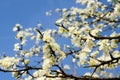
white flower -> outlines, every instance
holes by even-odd
[[[31,36],[31,40],[32,40],[36,39],[36,36]]]
[[[21,44],[24,45],[26,45],[27,40],[23,39],[25,40],[22,40]]]
[[[21,26],[20,24],[16,24],[15,26]],[[21,27],[21,28],[22,28],[23,27]]]
[[[60,46],[55,42],[51,42],[50,44],[54,52],[55,51],[59,51],[60,50]]]
[[[63,13],[64,12],[68,10],[65,8],[62,9]]]
[[[97,59],[105,61],[111,60],[111,58],[109,54],[110,53],[106,53],[105,55],[105,53]]]
[[[13,31],[17,31],[18,29],[19,28],[15,27],[14,26]]]
[[[25,78],[25,80],[32,80],[32,76],[28,76],[30,77]]]
[[[56,23],[57,24],[61,24],[63,20],[63,18],[61,18],[57,20]]]
[[[111,47],[113,48],[117,48],[118,46],[118,42],[117,44],[118,40],[113,40],[115,39],[111,40]]]
[[[28,52],[23,55],[26,55],[24,56],[28,58],[32,56],[33,56],[33,52],[28,53]]]
[[[63,69],[64,68],[66,70],[70,70],[70,66],[68,65],[64,65]]]
[[[94,45],[94,44],[93,40],[89,39],[87,39],[84,49],[85,51],[90,52],[92,49]]]
[[[50,42],[54,41],[53,37],[51,36],[51,32],[53,31],[50,30],[46,30],[45,32],[44,30],[43,39],[44,43],[46,40],[46,42]]]
[[[76,56],[80,59],[79,60],[78,65],[81,66],[79,65],[84,65],[86,61],[87,56],[88,58],[88,53],[84,51],[80,51],[79,53],[80,54]]]
[[[47,70],[45,71],[49,70],[54,63],[55,62],[53,58],[46,58],[48,59],[44,59],[42,66],[43,70]]]
[[[117,16],[118,15],[120,14],[120,3],[117,3],[114,8],[114,12]]]
[[[119,36],[119,34],[114,31],[110,36],[111,37]]]
[[[81,47],[81,38],[76,36],[72,36],[71,40],[72,44],[76,47]]]
[[[90,65],[96,65],[100,64],[100,62],[92,58],[91,57],[88,63]]]
[[[18,72],[12,72],[12,76],[14,77],[18,76]]]
[[[46,77],[44,76],[42,77],[40,77],[34,80],[46,80]]]
[[[32,31],[32,28],[28,28],[24,30],[27,32]]]
[[[19,51],[20,47],[20,45],[21,44],[17,43],[15,44],[14,45],[14,51]]]
[[[115,50],[112,54],[114,58],[119,57],[120,57],[120,55],[119,51]]]
[[[88,72],[83,75],[85,76],[91,76],[91,74],[92,73]]]
[[[50,51],[49,45],[48,44],[44,44],[46,45],[43,45],[42,49],[43,47],[43,53],[46,54],[47,54],[47,57]]]
[[[39,24],[36,25],[39,27],[41,27],[43,25],[39,23]]]
[[[24,62],[25,65],[28,65],[30,62],[29,58],[28,60],[27,58]]]
[[[16,31],[23,28],[22,27],[20,24],[16,24],[14,28],[13,26],[13,31]]]
[[[84,5],[89,1],[87,0],[76,0],[76,3],[82,3],[80,4]]]
[[[0,66],[6,69],[10,68],[13,64],[14,65],[18,64],[19,60],[20,59],[16,59],[13,57],[6,57],[0,60]]]
[[[52,15],[52,11],[51,10],[46,12],[46,16],[51,16]]]
[[[91,31],[91,34],[94,36],[99,36],[99,32],[103,31],[100,29],[95,29]]]
[[[92,73],[88,72],[83,75],[85,76],[91,76],[91,74]],[[95,73],[94,72],[93,77],[98,78],[99,76],[99,75]]]
[[[62,34],[67,31],[62,27],[59,27],[58,34]]]
[[[108,2],[112,2],[112,0],[107,0]]]
[[[24,36],[25,32],[23,31],[19,31],[16,36],[17,39],[20,39],[22,37],[26,37]]]
[[[59,56],[59,60],[66,58],[66,56],[65,52],[64,52],[60,50],[61,51],[58,51]]]
[[[72,60],[73,64],[76,60],[74,57]]]
[[[97,51],[95,51],[90,55],[94,58],[96,58],[99,52]]]
[[[72,34],[75,33],[75,28],[76,27],[72,26],[68,28],[70,33]],[[76,31],[76,35],[77,33],[79,31]]]
[[[99,75],[95,73],[94,72],[93,77],[98,78],[99,78]]]
[[[59,12],[62,10],[58,8],[54,11]]]
[[[34,77],[39,77],[39,69],[37,72],[36,70],[33,74]]]
[[[107,53],[111,50],[111,46],[110,45],[109,40],[105,39],[107,40],[98,41],[97,43],[99,46],[99,50],[101,50],[105,53]]]
[[[37,33],[36,37],[36,41],[39,41],[41,38],[41,34],[39,33]]]
[[[95,6],[95,2],[96,1],[92,0],[88,2],[87,6],[88,8],[93,6],[94,4]]]

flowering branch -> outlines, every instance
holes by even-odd
[[[92,32],[89,32],[89,35],[95,39],[97,40],[108,39],[110,40],[115,39],[120,39],[120,36],[110,37],[99,36],[95,36],[90,33]]]
[[[106,61],[104,61],[96,59],[101,63],[99,64],[88,66],[83,67],[85,68],[94,67],[98,67],[103,66],[107,64],[113,64],[118,63],[118,62],[120,59],[120,57],[117,57],[110,60]]]

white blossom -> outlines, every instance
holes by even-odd
[[[80,59],[79,60],[78,65],[81,66],[79,65],[84,65],[86,61],[88,54],[88,53],[84,51],[80,51],[79,53],[80,54],[76,56]]]
[[[88,72],[83,75],[85,76],[91,76],[91,73]]]
[[[13,26],[13,31],[16,31],[23,28],[20,24],[16,24],[14,28]]]
[[[63,13],[64,12],[68,10],[65,8],[62,9]]]
[[[99,53],[98,51],[94,51],[91,55],[93,58],[96,58]]]
[[[30,76],[26,78],[24,79],[26,80],[32,80],[32,77]]]
[[[13,64],[14,65],[18,64],[19,60],[20,59],[16,59],[13,57],[6,57],[0,60],[0,66],[6,69],[10,68]]]
[[[39,77],[35,80],[45,80],[47,78],[43,76],[44,77]]]
[[[14,44],[14,51],[17,51],[21,48],[19,43],[15,43],[17,44]]]
[[[46,16],[51,16],[52,15],[52,11],[51,10],[46,12]]]
[[[58,8],[54,11],[59,12],[62,10]]]
[[[37,26],[40,27],[43,25],[39,23],[38,22]]]
[[[62,18],[61,18],[57,20],[56,23],[57,24],[61,24],[63,20]]]
[[[25,65],[28,65],[30,62],[29,58],[28,60],[27,58],[24,62]]]
[[[120,24],[119,26],[120,8],[120,3],[116,1],[117,2],[112,2],[112,0],[107,0],[107,4],[103,4],[104,1],[94,0],[76,0],[76,3],[78,3],[83,6],[81,7],[73,7],[69,9],[65,8],[61,9],[58,8],[55,10],[61,14],[61,18],[57,19],[55,23],[57,27],[56,29],[47,29],[45,30],[41,28],[42,24],[38,23],[36,28],[31,28],[23,29],[23,28],[20,24],[16,24],[13,28],[13,31],[16,31],[16,39],[20,41],[19,42],[14,44],[15,57],[8,57],[7,55],[3,55],[0,59],[0,69],[8,70],[8,71],[12,72],[12,76],[16,77],[16,78],[20,76],[22,80],[62,80],[64,79],[62,78],[66,76],[62,73],[68,74],[66,72],[68,69],[70,72],[73,70],[73,71],[79,68],[83,69],[83,67],[87,67],[90,66],[90,71],[92,66],[97,68],[93,75],[92,76],[92,72],[88,72],[83,75],[87,77],[89,76],[92,78],[106,77],[110,78],[115,76],[114,75],[108,71],[117,68],[120,63],[119,57],[120,57],[119,43],[119,39],[108,39],[110,38],[119,36],[119,30]],[[52,10],[50,10],[45,13],[47,17],[52,15]],[[71,61],[73,65],[73,69],[71,69],[71,64],[65,63],[64,59],[65,60]],[[69,78],[64,78],[67,80],[74,80]],[[61,72],[63,67],[63,71],[65,70],[65,72]],[[78,73],[74,73],[79,75],[79,70]],[[110,5],[112,9],[109,9]],[[102,38],[104,39],[98,39],[100,38],[98,37]],[[10,70],[14,70],[13,72]],[[75,75],[73,74],[73,76],[77,76]],[[108,32],[105,31],[110,31]]]
[[[72,60],[73,64],[76,60],[74,57]]]
[[[51,37],[51,30],[46,30],[43,35],[43,41],[50,42],[54,41],[53,37]]]
[[[119,7],[120,3],[117,3],[114,8],[114,12],[117,16],[118,15],[120,14],[120,5]]]
[[[108,0],[106,1],[111,2],[113,0]]]
[[[44,59],[43,66],[42,64],[43,70],[49,70],[54,63],[55,62],[51,59]]]
[[[19,28],[15,27],[14,26],[13,31],[17,31],[18,29]]]
[[[66,70],[70,70],[70,66],[68,65],[64,65],[64,69]]]

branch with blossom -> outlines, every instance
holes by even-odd
[[[120,35],[119,31],[120,27],[120,4],[119,0],[115,0],[113,1],[108,0],[107,4],[104,4],[104,1],[98,0],[76,0],[76,4],[84,5],[84,8],[81,8],[73,7],[69,9],[63,8],[65,9],[57,9],[55,10],[61,14],[61,18],[59,19],[55,22],[55,26],[57,26],[57,29],[53,29],[41,30],[41,24],[39,23],[40,26],[35,28],[31,28],[23,29],[22,25],[18,24],[17,23],[13,29],[16,33],[16,37],[15,37],[18,41],[14,46],[15,55],[14,57],[10,57],[6,55],[1,56],[0,61],[0,71],[3,72],[9,72],[13,74],[11,75],[17,79],[32,80],[87,80],[120,80],[119,73],[114,74],[113,71],[110,72],[110,70],[118,69],[120,64],[120,45],[119,47],[120,39]],[[86,72],[84,72],[85,69],[90,69]],[[81,70],[83,71],[81,74]]]

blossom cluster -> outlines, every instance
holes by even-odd
[[[115,1],[117,2],[112,3],[112,1],[108,0],[108,4],[105,4],[101,1],[97,0],[76,0],[76,3],[80,3],[79,4],[84,6],[84,8],[73,7],[69,9],[65,9],[67,8],[61,9],[57,8],[55,12],[62,13],[61,18],[58,19],[55,23],[55,24],[58,28],[55,30],[51,29],[41,30],[42,25],[38,23],[38,27],[34,28],[23,29],[22,25],[18,24],[16,24],[12,31],[16,31],[16,36],[15,38],[20,41],[14,44],[15,57],[8,57],[8,56],[0,58],[0,68],[9,70],[11,70],[7,72],[12,72],[13,76],[17,78],[24,78],[24,80],[34,80],[32,79],[39,80],[67,80],[66,77],[69,80],[74,80],[74,78],[79,78],[75,76],[74,77],[75,71],[75,70],[78,67],[83,69],[84,67],[92,69],[94,69],[94,72],[88,72],[84,73],[84,76],[90,77],[89,76],[97,78],[101,77],[109,77],[109,78],[114,76],[114,74],[108,72],[108,70],[111,70],[116,68],[119,67],[120,61],[120,49],[119,45],[120,39],[120,35],[118,30],[120,29],[120,2]],[[66,71],[73,71],[73,74],[68,75]],[[51,11],[50,11],[46,13],[47,17],[51,15]],[[68,42],[69,43],[63,43],[67,38]],[[64,62],[64,60],[67,61],[71,61],[71,63]],[[80,72],[76,70],[76,75]],[[71,65],[72,63],[72,65],[75,69],[72,69]]]
[[[5,69],[8,69],[12,67],[13,65],[15,67],[18,63],[20,60],[21,59],[16,59],[13,57],[6,57],[2,59],[0,59],[0,66]]]

